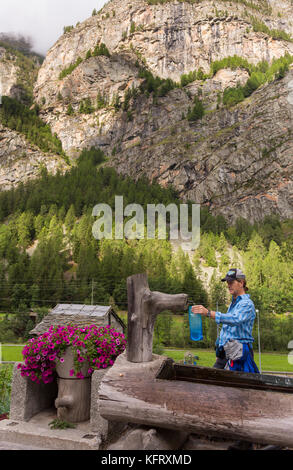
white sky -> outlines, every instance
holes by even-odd
[[[0,0],[0,32],[9,32],[20,33],[31,36],[34,42],[34,50],[45,55],[47,51],[57,40],[62,35],[64,26],[71,25],[75,26],[78,21],[82,22],[87,18],[91,16],[93,9],[99,10],[106,2],[106,0]]]

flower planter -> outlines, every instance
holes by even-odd
[[[95,370],[103,370],[113,365],[115,358],[125,350],[126,340],[124,335],[116,331],[109,325],[99,327],[95,324],[80,328],[76,325],[51,325],[48,331],[37,338],[32,338],[23,350],[25,362],[17,365],[22,377],[28,377],[37,384],[49,384],[55,381],[55,371],[57,372],[58,396],[55,401],[58,418],[70,422],[75,423],[90,420],[91,375]],[[76,363],[75,365],[73,352],[77,351]]]
[[[70,376],[70,370],[74,369],[74,358],[72,349],[69,346],[63,356],[64,362],[62,363],[58,362],[56,367],[58,387],[58,396],[55,402],[55,406],[57,409],[57,418],[73,423],[76,423],[86,421],[90,419],[91,378],[88,373],[89,366],[88,362],[85,362],[82,367],[81,372],[85,378],[81,379]]]

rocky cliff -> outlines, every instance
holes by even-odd
[[[239,56],[254,65],[265,59],[269,63],[287,53],[293,54],[293,43],[291,39],[293,10],[289,2],[200,1],[195,3],[171,1],[161,4],[151,4],[145,0],[125,1],[112,0],[98,13],[62,36],[50,50],[40,71],[35,88],[35,99],[42,108],[41,114],[61,140],[65,151],[72,157],[79,155],[81,148],[100,146],[111,158],[109,164],[115,166],[119,172],[137,177],[144,174],[164,185],[173,184],[183,198],[209,205],[214,212],[221,212],[233,220],[238,215],[257,220],[267,213],[275,212],[284,217],[292,217],[292,106],[290,98],[292,71],[283,78],[264,85],[243,102],[232,108],[219,106],[218,97],[225,89],[246,83],[249,74],[244,68],[220,70],[209,78],[196,80],[184,87],[173,88],[166,96],[154,97],[153,93],[135,94],[124,107],[127,91],[138,88],[143,81],[138,72],[143,67],[162,79],[170,79],[179,83],[182,75],[198,69],[208,74],[211,62],[235,55]],[[196,94],[200,95],[206,110],[205,118],[193,124],[185,118]],[[108,54],[95,54],[96,47],[106,44]]]
[[[41,167],[45,167],[50,173],[56,173],[57,169],[65,170],[68,166],[60,156],[50,153],[44,153],[37,147],[28,142],[22,134],[4,126],[0,123],[0,186],[1,190],[9,189],[20,182],[24,182],[39,175]],[[33,95],[33,88],[37,78],[39,68],[40,68],[39,58],[32,53],[27,55],[14,48],[9,44],[2,41],[0,36],[0,94],[17,100],[31,107]]]
[[[40,67],[39,58],[33,55],[27,56],[7,44],[3,43],[0,37],[0,91],[1,95],[17,99],[26,103],[31,104],[33,96],[33,88],[37,78],[38,72]]]
[[[48,172],[55,174],[58,170],[65,171],[68,167],[63,158],[57,155],[42,152],[36,146],[30,145],[21,134],[4,127],[0,123],[0,186],[1,190],[10,189],[20,182],[25,182],[38,176],[42,168],[47,168]]]
[[[151,179],[155,178],[164,186],[171,184],[178,190],[183,198],[208,205],[214,213],[221,213],[231,220],[235,220],[239,215],[250,220],[261,220],[265,214],[276,213],[283,217],[293,217],[293,142],[292,138],[293,106],[292,96],[293,70],[285,79],[266,86],[254,93],[249,99],[229,110],[221,109],[208,114],[199,122],[193,123],[180,119],[181,112],[188,103],[181,90],[173,90],[167,99],[162,99],[160,105],[154,108],[151,117],[146,103],[141,103],[137,113],[136,129],[141,130],[135,138],[131,131],[130,126],[126,123],[121,133],[124,137],[123,147],[120,153],[112,158],[111,164],[115,166],[119,172],[134,176],[144,173]]]

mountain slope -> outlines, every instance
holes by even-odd
[[[273,77],[244,101],[233,108],[221,105],[221,96],[227,88],[244,85],[251,74],[244,67],[221,69],[215,74],[210,74],[210,67],[216,61],[236,55],[254,66],[265,60],[269,64],[286,54],[293,54],[292,29],[288,16],[292,11],[291,3],[285,2],[280,7],[277,3],[237,1],[229,2],[163,2],[137,0],[133,2],[112,0],[98,13],[62,36],[50,50],[40,71],[35,89],[35,98],[41,108],[41,115],[57,134],[66,152],[73,157],[78,156],[82,148],[101,147],[111,158],[109,164],[114,166],[121,172],[135,177],[145,174],[151,179],[156,178],[162,185],[173,184],[183,197],[210,206],[213,211],[223,213],[233,221],[239,214],[253,220],[258,220],[268,213],[274,212],[284,217],[292,217],[292,139],[291,135],[292,115],[288,85],[292,78],[292,72],[277,81]],[[195,96],[200,97],[206,112],[203,119],[195,122],[187,120]],[[160,92],[156,93],[148,84],[142,91],[147,75],[142,70],[153,75],[153,83],[160,83]],[[191,73],[197,71],[196,79],[180,87],[176,83],[182,82],[182,75]]]
[[[250,220],[261,220],[265,214],[276,213],[283,217],[293,217],[293,141],[292,130],[293,114],[292,97],[293,71],[290,71],[285,79],[267,85],[256,91],[250,98],[230,109],[221,109],[208,114],[200,121],[193,123],[181,119],[181,114],[186,108],[181,90],[174,90],[154,108],[152,115],[148,114],[148,104],[143,102],[136,110],[135,125],[142,132],[133,139],[131,147],[127,140],[131,135],[131,124],[121,124],[120,134],[124,136],[124,149],[111,159],[111,164],[120,172],[135,177],[143,172],[151,179],[155,178],[163,185],[172,184],[180,193],[180,197],[209,205],[213,212],[223,214],[233,221],[240,215]],[[159,121],[161,128],[155,127]]]

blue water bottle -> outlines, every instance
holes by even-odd
[[[193,341],[199,341],[203,339],[202,324],[202,319],[200,314],[195,314],[191,311],[192,307],[191,304],[188,309],[189,315],[190,335],[190,339]]]

